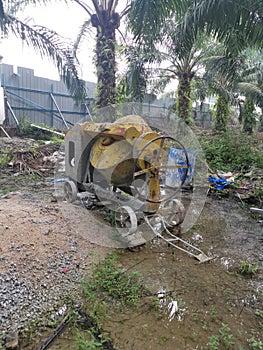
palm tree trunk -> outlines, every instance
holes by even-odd
[[[188,124],[192,124],[192,118],[190,113],[191,103],[191,83],[192,77],[190,77],[187,73],[183,72],[179,77],[178,94],[178,111],[179,117],[183,120]]]
[[[218,97],[216,105],[215,124],[215,129],[220,132],[222,131],[226,131],[228,126],[230,113],[229,102],[225,97],[221,95],[221,96]]]
[[[247,97],[244,104],[243,117],[243,131],[249,134],[252,134],[253,132],[253,128],[256,123],[255,114],[255,109],[254,104],[252,100],[248,98]]]
[[[96,56],[97,82],[97,91],[96,104],[98,108],[104,107],[115,102],[115,90],[116,86],[115,75],[116,71],[115,54],[115,47],[116,43],[115,32],[115,27],[108,21],[102,26],[98,26],[97,29]]]

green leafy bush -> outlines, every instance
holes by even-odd
[[[51,129],[50,128],[51,131],[49,131],[36,128],[31,126],[31,122],[25,118],[22,118],[20,121],[18,130],[17,131],[17,135],[21,137],[25,137],[30,138],[37,140],[49,140],[53,138],[54,136],[55,135],[51,132],[53,130]],[[43,127],[48,128],[46,125],[38,125]]]
[[[200,143],[205,154],[206,160],[208,164],[214,171],[218,170],[227,171],[247,171],[252,167],[263,168],[263,160],[262,153],[255,146],[253,137],[246,134],[235,131],[228,131],[215,135],[202,135],[200,139]]]

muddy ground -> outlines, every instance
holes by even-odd
[[[114,337],[117,349],[140,349],[143,344],[147,344],[147,349],[250,349],[249,338],[261,339],[262,329],[262,271],[254,278],[249,278],[238,274],[242,259],[247,259],[262,266],[263,259],[262,250],[263,237],[262,224],[252,218],[237,202],[224,199],[220,200],[209,197],[198,223],[184,236],[191,242],[191,238],[201,237],[200,241],[195,244],[206,252],[213,255],[216,259],[204,264],[200,264],[182,252],[173,249],[156,240],[144,250],[139,252],[136,257],[132,253],[126,254],[122,257],[122,262],[127,266],[132,266],[137,262],[136,269],[142,272],[152,292],[156,293],[160,287],[167,291],[173,291],[167,302],[174,300],[178,301],[179,309],[173,320],[169,322],[169,311],[166,309],[161,317],[153,312],[146,297],[138,311],[114,316],[110,321],[109,328]],[[229,330],[223,332],[224,327]],[[214,337],[210,344],[210,337]],[[262,348],[262,343],[257,348]]]
[[[262,290],[263,276],[262,272],[263,256],[262,251],[263,235],[262,218],[252,215],[247,204],[236,197],[222,197],[217,193],[211,193],[208,197],[201,217],[191,230],[183,237],[215,258],[209,262],[202,264],[186,254],[171,247],[157,239],[147,243],[143,248],[133,252],[122,250],[120,256],[120,262],[125,269],[140,271],[152,296],[158,296],[158,291],[165,290],[161,305],[154,305],[149,295],[142,299],[138,308],[124,309],[109,308],[107,312],[110,318],[103,322],[103,329],[109,333],[115,350],[165,349],[169,350],[198,349],[263,349],[262,328],[263,323]],[[79,299],[78,282],[94,260],[110,251],[107,247],[92,244],[84,233],[76,231],[74,223],[67,221],[60,204],[54,197],[54,190],[50,175],[41,179],[30,176],[24,176],[1,172],[0,227],[1,238],[0,257],[1,296],[0,309],[2,343],[4,348],[6,331],[18,331],[20,340],[20,349],[39,349],[47,334],[45,326],[51,325],[58,310],[65,305],[70,298]],[[51,344],[50,349],[76,349],[76,342],[70,328]],[[240,274],[242,260],[257,266],[257,272],[254,276]],[[168,303],[176,300],[178,308],[173,319],[169,320]],[[27,333],[31,329],[31,336],[22,341],[22,335]],[[72,210],[79,209],[72,203]],[[92,226],[84,229],[92,231]],[[95,214],[88,212],[86,216]]]

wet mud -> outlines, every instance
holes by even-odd
[[[259,217],[252,217],[243,204],[231,199],[217,199],[208,197],[205,207],[200,218],[191,230],[183,234],[183,238],[195,245],[214,258],[210,261],[202,264],[185,253],[170,246],[159,239],[154,239],[136,251],[118,250],[120,254],[120,264],[125,268],[131,271],[139,271],[142,275],[149,293],[141,301],[138,307],[126,308],[111,308],[107,310],[108,320],[103,322],[103,330],[108,332],[116,350],[164,349],[168,350],[219,349],[261,349],[262,339],[262,266],[263,259],[262,252],[263,233],[262,224]],[[76,349],[76,342],[71,329],[69,329],[51,344],[50,349]],[[251,277],[240,273],[242,259],[258,265],[258,273]],[[170,302],[176,302],[176,310],[172,318],[169,306]],[[256,348],[252,346],[253,340],[258,344]]]

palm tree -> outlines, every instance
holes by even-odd
[[[215,106],[214,125],[214,129],[218,132],[223,132],[227,130],[229,122],[230,117],[231,105],[235,103],[235,96],[233,92],[233,87],[230,82],[226,79],[224,75],[220,75],[216,69],[214,70],[210,67],[212,67],[211,61],[217,61],[217,59],[210,57],[209,61],[209,65],[206,66],[206,71],[201,79],[202,83],[206,88],[206,92],[211,96],[217,96],[217,100]]]
[[[161,25],[170,12],[182,6],[183,0],[127,0],[121,11],[117,12],[118,5],[120,5],[120,0],[89,0],[90,5],[82,0],[72,0],[83,8],[91,18],[83,24],[75,44],[75,49],[77,49],[83,38],[89,31],[91,26],[96,27],[96,52],[97,88],[96,106],[103,107],[116,102],[116,45],[116,32],[119,28],[121,22],[125,16],[129,14],[129,24],[131,29],[134,30],[134,35],[140,37],[145,37],[143,34],[148,29],[150,24],[153,31],[151,35],[152,40],[155,36],[154,33],[157,33]]]
[[[178,116],[188,124],[193,122],[191,115],[192,89],[193,80],[202,75],[203,62],[208,55],[211,55],[217,45],[214,40],[209,40],[206,36],[201,33],[197,36],[191,47],[182,45],[183,43],[178,44],[180,41],[181,32],[178,30],[179,26],[174,17],[166,20],[161,29],[159,34],[160,38],[154,44],[150,42],[150,48],[146,49],[149,44],[135,46],[127,48],[129,67],[128,73],[133,72],[131,82],[138,81],[139,73],[141,78],[143,69],[147,72],[143,74],[148,79],[148,90],[152,88],[152,92],[162,93],[166,86],[173,81],[178,81],[177,96],[177,100],[172,109],[178,113]],[[131,87],[134,92],[138,89],[134,84]]]
[[[260,107],[263,103],[262,77],[263,73],[261,62],[262,62],[262,53],[250,49],[246,49],[237,56],[234,57],[228,54],[211,56],[206,61],[206,72],[203,77],[212,92],[218,96],[218,100],[216,104],[215,125],[216,130],[221,131],[225,131],[228,125],[229,116],[231,103],[240,106],[240,121],[243,122],[243,128],[250,132],[248,124],[254,124],[252,122],[251,113],[246,119],[246,115],[241,107],[240,100],[241,95],[246,97],[247,104],[250,108],[252,103]]]
[[[127,0],[121,12],[117,12],[117,7],[122,3],[118,0],[72,0],[72,2],[78,4],[88,14],[89,18],[83,25],[75,45],[75,51],[70,47],[65,45],[59,36],[55,32],[40,26],[31,26],[21,21],[13,15],[6,9],[9,4],[13,5],[44,4],[48,3],[48,0],[26,0],[19,2],[0,0],[0,23],[2,31],[6,33],[10,31],[23,40],[27,44],[34,47],[42,56],[49,56],[56,64],[60,73],[73,93],[83,96],[83,83],[78,76],[77,62],[75,54],[78,45],[90,26],[96,27],[96,57],[97,79],[98,83],[97,88],[97,98],[96,102],[97,106],[102,107],[115,102],[116,70],[115,52],[116,46],[116,32],[120,26],[120,22],[129,12],[135,21],[138,14],[141,21],[140,25],[136,23],[141,29],[145,29],[151,22],[157,29],[171,10],[175,11],[175,8],[181,6],[182,0],[150,0],[146,1],[138,0]],[[134,23],[132,18],[130,23]]]
[[[145,68],[145,64],[151,61],[150,55],[151,57],[152,53],[146,52],[143,47],[131,46],[133,45],[128,46],[126,45],[122,51],[122,55],[126,58],[127,64],[127,70],[121,79],[118,85],[119,97],[124,101],[143,102],[146,92],[147,87],[147,83],[149,80],[149,71]]]
[[[89,16],[89,20],[85,21],[75,43],[75,50],[77,50],[83,38],[90,29],[90,26],[96,28],[96,49],[95,53],[96,59],[97,83],[97,92],[96,105],[99,107],[104,107],[115,102],[116,76],[116,32],[119,28],[121,19],[127,14],[130,9],[130,5],[129,1],[120,13],[117,12],[118,0],[91,0],[92,7],[83,1],[81,0],[73,0],[85,10]]]
[[[253,132],[253,127],[254,127],[256,123],[255,112],[255,106],[253,100],[249,99],[251,98],[246,98],[244,103],[243,112],[244,117],[243,120],[243,131],[249,133],[247,134],[252,134]]]
[[[205,36],[201,34],[198,35],[192,45],[188,47],[184,47],[184,45],[178,45],[180,34],[177,30],[177,28],[172,25],[171,21],[167,21],[163,27],[162,40],[165,44],[166,48],[166,53],[162,55],[164,59],[169,62],[169,66],[163,69],[162,70],[162,76],[166,78],[166,83],[174,79],[178,79],[177,97],[178,95],[177,104],[177,108],[178,116],[188,124],[192,123],[191,111],[192,99],[192,81],[202,76],[202,70],[204,66],[203,62],[208,55],[211,55],[210,51],[215,49],[216,43],[210,40]]]
[[[55,32],[43,26],[35,25],[31,26],[17,18],[14,14],[17,11],[24,5],[23,2],[13,2],[0,0],[0,28],[2,33],[6,36],[11,32],[29,46],[33,47],[37,53],[44,57],[49,57],[56,65],[59,72],[67,86],[71,94],[75,97],[77,101],[82,101],[86,96],[85,82],[79,78],[78,69],[78,63],[71,47]]]

